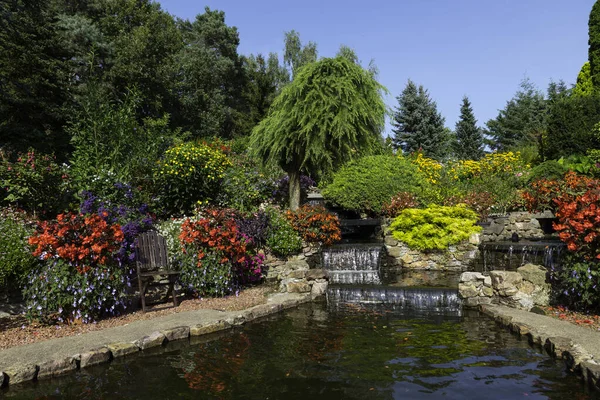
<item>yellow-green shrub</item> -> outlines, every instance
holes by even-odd
[[[464,205],[450,206],[442,206],[432,205],[424,209],[404,209],[400,215],[393,220],[390,227],[393,237],[402,242],[406,243],[410,248],[420,250],[446,250],[449,246],[467,239],[474,233],[481,231],[481,227],[475,225],[478,219],[477,214]]]

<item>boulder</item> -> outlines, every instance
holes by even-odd
[[[59,360],[54,360],[43,363],[39,365],[38,379],[42,378],[55,376],[63,374],[73,370],[77,369],[77,358],[72,356]],[[134,346],[137,352],[139,349],[135,346]]]
[[[107,345],[107,348],[111,351],[113,358],[117,358],[136,353],[141,349],[133,343],[128,343],[118,342]]]
[[[143,337],[134,343],[142,350],[154,347],[158,347],[163,345],[166,339],[165,335],[159,332],[153,332],[152,334]]]
[[[315,282],[312,286],[311,291],[311,295],[314,297],[325,295],[326,291],[327,291],[328,283],[326,282]]]
[[[324,269],[310,269],[310,270],[306,272],[306,274],[305,278],[310,281],[311,280],[313,280],[324,279],[328,277],[328,272]]]
[[[542,266],[531,264],[527,264],[518,268],[517,271],[523,278],[523,279],[532,283],[536,286],[542,286],[546,284],[546,280],[547,270]]]
[[[307,282],[301,281],[289,281],[286,286],[289,293],[306,293],[311,292],[311,288],[309,284]]]
[[[110,361],[111,357],[111,352],[106,346],[101,348],[95,349],[81,354],[80,368],[83,368],[103,363]]]

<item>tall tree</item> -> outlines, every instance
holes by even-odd
[[[185,45],[178,55],[178,71],[176,75],[177,81],[175,91],[181,100],[181,109],[178,113],[180,123],[186,130],[190,130],[197,137],[217,136],[230,138],[241,135],[244,118],[241,114],[244,107],[243,101],[244,79],[242,61],[237,52],[239,37],[237,28],[226,25],[224,12],[211,10],[207,7],[204,14],[198,15],[194,22],[181,22]]]
[[[316,43],[310,41],[307,45],[302,45],[300,38],[299,33],[294,30],[285,33],[284,44],[284,65],[286,65],[289,71],[292,81],[302,66],[317,61],[317,56],[318,56]]]
[[[456,139],[456,147],[454,151],[457,158],[465,160],[479,160],[483,155],[483,137],[482,130],[477,125],[477,121],[473,113],[473,110],[470,102],[467,96],[465,95],[462,100],[459,119],[456,125],[455,131]]]
[[[364,154],[370,153],[381,148],[381,135],[384,125],[386,108],[382,98],[383,87],[366,71],[356,64],[343,57],[324,58],[299,70],[293,82],[286,86],[275,100],[267,117],[253,131],[251,142],[251,150],[266,162],[275,162],[290,176],[290,207],[297,210],[300,200],[300,173],[305,172],[317,178],[328,173],[343,163]]]
[[[449,140],[447,131],[444,126],[445,120],[437,110],[437,105],[430,97],[428,91],[424,89],[422,85],[418,86],[410,79],[401,95],[397,97],[398,105],[395,110],[392,123],[394,135],[393,139],[395,148],[407,153],[422,151],[426,156],[438,159],[444,158],[447,153]]]
[[[593,6],[589,17],[588,30],[588,43],[589,47],[588,52],[588,60],[590,64],[590,74],[595,91],[600,87],[600,1],[596,1]]]
[[[67,73],[63,60],[66,55],[61,47],[56,27],[56,17],[45,0],[0,1],[0,147],[6,147],[21,151],[31,147],[47,152],[55,152],[64,157],[68,148],[69,139],[63,135],[62,128],[67,117],[66,106],[70,101]]]
[[[492,140],[492,148],[499,150],[504,150],[523,145],[537,145],[545,131],[547,106],[544,94],[537,89],[529,79],[526,79],[521,82],[520,87],[512,99],[508,101],[504,109],[500,110],[498,116],[494,119],[489,120],[486,124],[488,129],[486,133]]]

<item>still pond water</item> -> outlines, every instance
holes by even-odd
[[[252,323],[241,329],[205,338],[173,343],[162,349],[116,360],[106,365],[89,368],[64,377],[21,385],[0,393],[0,397],[13,399],[342,399],[600,399],[600,395],[586,390],[577,377],[565,371],[562,361],[555,361],[477,312],[443,316],[436,313],[423,313],[409,315],[388,309],[367,309],[361,306],[327,307],[325,303],[308,304],[261,322]]]

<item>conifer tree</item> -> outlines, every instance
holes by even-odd
[[[483,156],[483,135],[481,129],[476,125],[477,121],[475,118],[471,104],[467,96],[464,96],[462,102],[460,116],[455,128],[456,140],[455,154],[458,159],[468,160],[466,159],[477,160]]]
[[[600,88],[600,1],[596,1],[592,8],[589,19],[588,28],[589,39],[588,40],[589,47],[588,54],[588,58],[590,65],[590,73],[594,88],[597,90]]]
[[[394,136],[393,142],[396,149],[400,149],[405,153],[410,153],[421,150],[426,156],[437,159],[442,159],[447,154],[448,146],[448,135],[444,125],[445,120],[437,110],[437,105],[430,97],[428,91],[424,89],[422,85],[417,86],[413,81],[409,80],[401,95],[397,97],[399,105],[396,107],[392,121]]]

